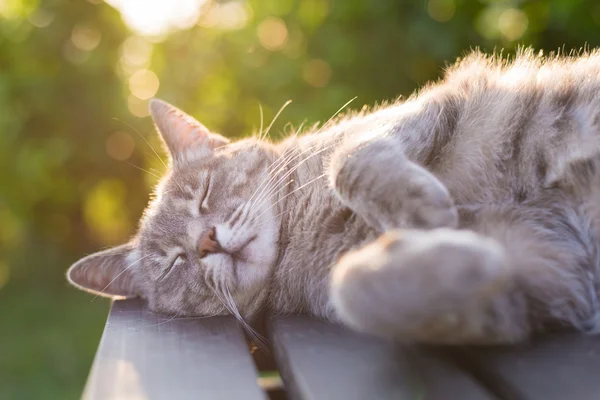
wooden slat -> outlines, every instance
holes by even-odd
[[[87,400],[103,399],[265,399],[265,395],[257,384],[257,372],[252,361],[241,330],[233,317],[222,317],[187,319],[172,319],[149,312],[141,300],[114,301],[83,396]]]
[[[459,353],[463,359],[467,358],[470,368],[496,392],[506,398],[524,400],[563,400],[567,399],[588,400],[600,400],[600,337],[577,335],[536,339],[532,344],[513,347],[468,349]]]
[[[399,349],[391,343],[355,333],[337,325],[300,316],[284,316],[272,318],[270,325],[275,354],[288,393],[291,398],[304,400],[313,399],[372,399],[475,400],[494,399],[484,389],[460,371],[429,354],[425,354],[418,350]]]

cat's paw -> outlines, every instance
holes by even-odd
[[[378,219],[381,225],[382,231],[386,231],[399,228],[431,229],[446,227],[455,229],[458,225],[458,211],[446,187],[434,176],[422,168],[413,164],[404,171],[400,171],[386,189],[381,199],[369,199],[369,203],[374,206],[361,210],[366,214],[370,214],[370,217]]]
[[[482,343],[509,342],[523,338],[523,326],[513,326],[512,316],[503,314],[512,312],[511,299],[505,295],[512,283],[505,252],[498,243],[471,232],[438,229],[431,231],[396,231],[385,234],[372,244],[344,256],[334,269],[331,290],[332,303],[342,321],[357,330],[400,340],[431,343]]]
[[[364,149],[359,150],[349,158],[342,160],[333,158],[331,164],[332,183],[341,200],[373,227],[381,232],[399,228],[431,229],[443,227],[454,228],[458,226],[458,212],[447,188],[432,173],[412,162],[396,151],[390,151],[381,143],[375,143]],[[385,149],[376,149],[381,146]]]

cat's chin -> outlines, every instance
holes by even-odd
[[[271,245],[267,238],[258,235],[255,239],[251,240],[242,250],[237,253],[236,257],[237,268],[236,272],[239,280],[240,286],[247,289],[251,289],[257,285],[265,286],[269,278],[272,269],[276,261],[277,254],[275,246]]]
[[[264,264],[259,261],[257,262],[251,259],[247,259],[239,256],[234,256],[232,259],[234,272],[237,279],[237,284],[238,290],[245,291],[251,291],[255,290],[257,286],[264,286],[268,278],[270,268],[270,264]]]

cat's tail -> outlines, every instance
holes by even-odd
[[[445,344],[481,344],[517,342],[526,338],[531,330],[527,317],[525,299],[520,293],[508,264],[504,248],[497,242],[472,232],[446,229],[437,229],[432,231],[418,231],[408,230],[387,232],[373,243],[344,256],[333,270],[331,296],[334,308],[342,322],[357,330],[402,341]]]

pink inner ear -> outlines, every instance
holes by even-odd
[[[193,148],[205,147],[210,150],[213,147],[214,141],[210,132],[206,127],[187,114],[175,107],[161,100],[153,99],[150,103],[150,110],[153,118],[160,132],[170,151],[175,155],[188,149]]]
[[[208,129],[187,115],[170,115],[172,127],[171,133],[174,134],[174,138],[177,143],[176,147],[180,151],[184,150],[187,148],[204,146],[212,148],[212,141]]]
[[[103,254],[102,252],[87,257],[81,260],[71,267],[67,274],[68,279],[72,284],[81,289],[100,296],[109,297],[133,297],[138,295],[135,282],[130,270],[127,270],[124,264],[125,257],[117,254]]]
[[[187,150],[201,150],[206,149],[208,153],[220,146],[229,143],[227,139],[217,134],[211,132],[203,125],[187,114],[175,107],[161,100],[153,99],[150,103],[150,108],[151,114],[158,129],[172,156],[176,161]]]

